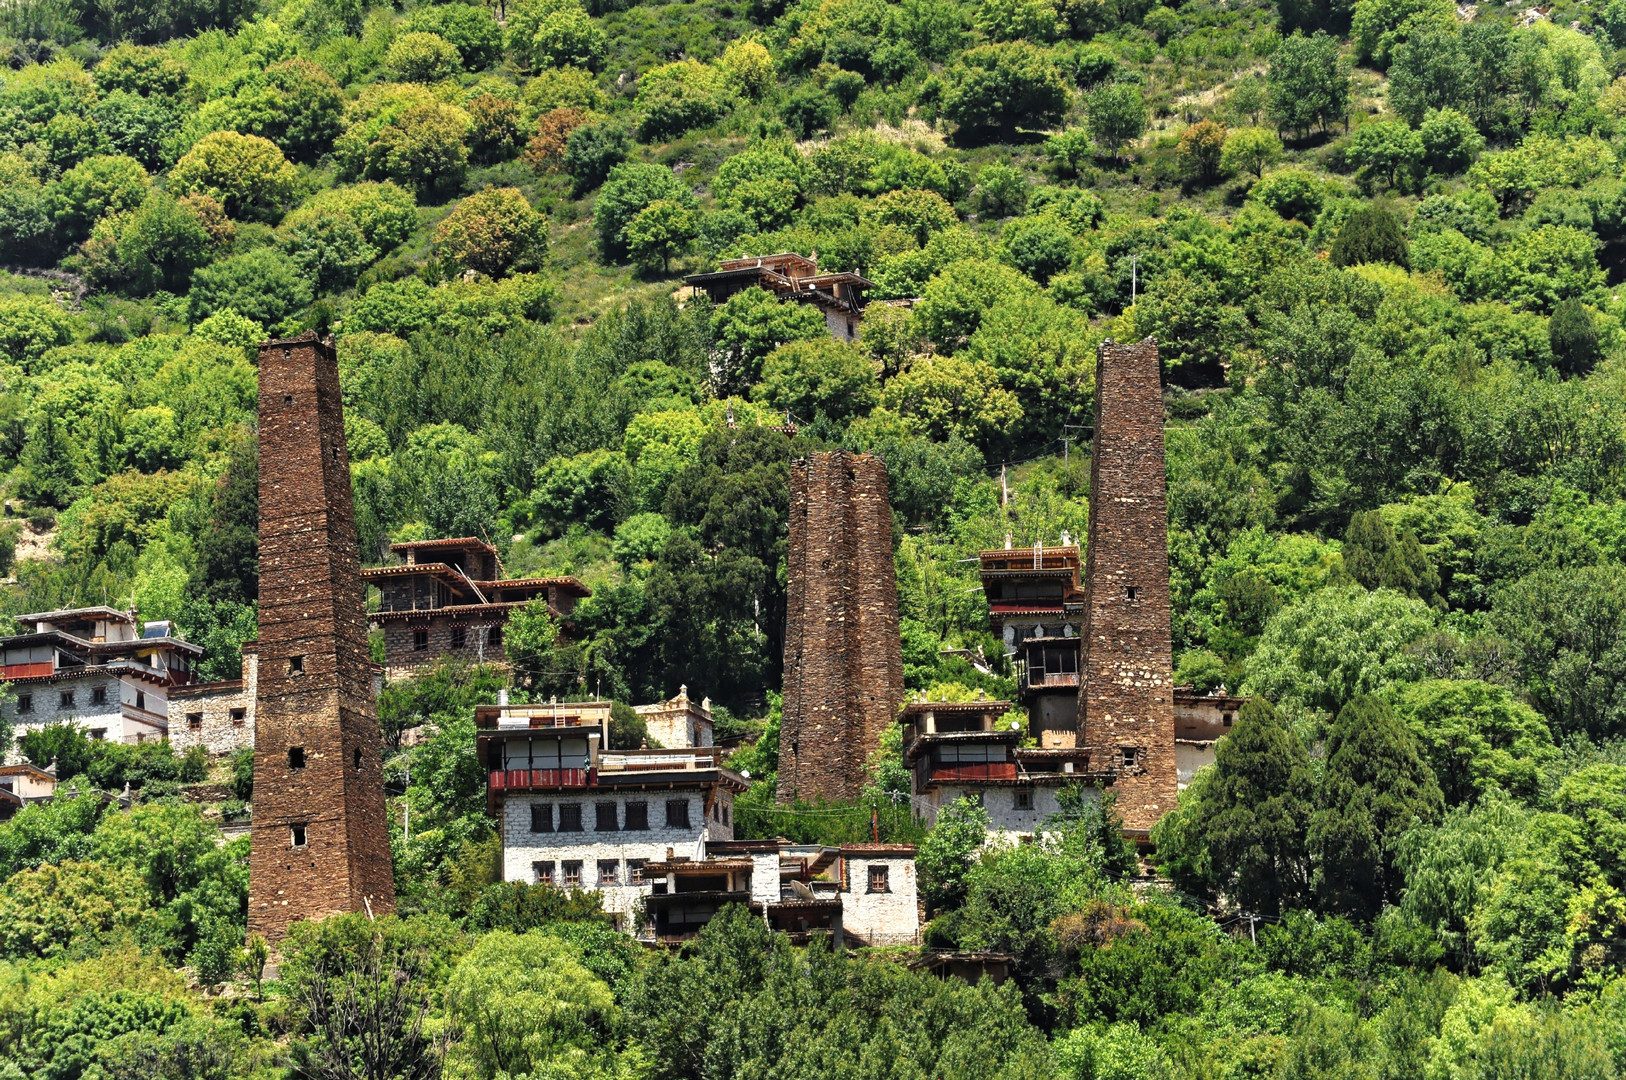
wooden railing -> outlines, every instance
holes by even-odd
[[[1017,766],[1015,762],[989,762],[991,763],[947,765],[938,766],[932,770],[931,779],[935,782],[970,781],[977,780],[1013,780],[1017,778]]]
[[[569,787],[588,787],[592,785],[593,769],[543,769],[539,770],[494,770],[489,773],[489,788],[494,791],[506,791],[536,788]]]

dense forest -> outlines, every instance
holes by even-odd
[[[256,605],[255,350],[258,340],[315,328],[338,342],[363,562],[386,562],[391,541],[472,534],[498,544],[510,574],[576,574],[592,588],[567,641],[540,615],[517,620],[514,692],[647,703],[686,685],[718,702],[719,730],[756,783],[739,807],[742,833],[834,842],[881,834],[918,842],[928,946],[1011,953],[1008,983],[937,981],[909,967],[910,951],[797,948],[730,913],[682,952],[646,953],[607,927],[592,896],[500,882],[469,714],[510,676],[457,663],[383,690],[400,917],[302,926],[273,974],[245,930],[248,843],[219,833],[252,800],[252,763],[97,743],[55,727],[10,742],[85,795],[25,809],[0,832],[0,1078],[474,1077],[1052,1077],[1082,1080],[1603,1078],[1626,1074],[1626,345],[1617,288],[1626,256],[1626,0],[1496,6],[1439,0],[679,0],[555,0],[367,6],[365,0],[11,0],[0,8],[0,573],[0,614],[109,602],[168,620],[207,648],[206,677],[232,678]],[[1253,699],[1139,858],[1105,809],[1078,801],[1034,844],[986,846],[978,808],[956,805],[928,832],[912,816],[895,743],[881,748],[862,804],[774,809],[789,461],[831,446],[879,453],[889,469],[908,688],[940,698],[1014,694],[969,555],[1085,534],[1095,347],[1153,335],[1164,358],[1177,681]],[[727,257],[781,250],[873,280],[872,304],[857,345],[832,341],[818,312],[752,289],[714,306],[680,280]],[[181,792],[206,778],[232,795],[204,811]],[[133,807],[91,797],[130,785]]]

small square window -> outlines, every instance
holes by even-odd
[[[1227,712],[1222,715],[1222,721],[1224,726],[1228,727],[1232,726],[1234,719],[1234,714]]]
[[[291,846],[298,848],[305,847],[307,844],[306,824],[293,824],[290,826],[291,842]]]
[[[297,770],[305,768],[306,764],[305,748],[298,746],[288,748],[287,755],[289,768],[292,770]]]
[[[596,817],[596,831],[618,831],[617,809],[616,802],[600,802],[595,805]]]
[[[92,703],[98,705],[105,705],[107,702],[107,687],[97,687],[92,689]]]
[[[1018,810],[1031,810],[1033,807],[1033,791],[1019,790],[1014,793],[1014,807]]]
[[[638,885],[645,882],[643,871],[645,860],[641,859],[628,859],[627,863],[629,884]]]
[[[234,708],[229,711],[230,720],[233,726],[244,726],[246,719],[246,709],[242,708]]]
[[[1138,598],[1138,587],[1132,585],[1126,587],[1126,598],[1130,601],[1136,601]]]
[[[59,707],[72,707],[75,703],[75,691],[71,690],[59,691]]]
[[[643,801],[628,801],[625,807],[625,820],[624,829],[628,831],[645,831],[649,829],[648,803]]]
[[[491,626],[487,632],[487,642],[488,646],[501,646],[503,641],[503,628],[500,626]]]
[[[725,803],[722,808],[722,821],[725,826],[731,826],[731,807]]]
[[[555,880],[555,865],[553,861],[539,861],[532,864],[535,883],[539,884],[552,885]]]
[[[578,803],[559,804],[559,820],[558,831],[563,832],[583,832],[582,811],[582,806]]]
[[[598,869],[598,883],[601,887],[606,886],[614,886],[619,884],[619,862],[615,860],[599,860],[597,865]]]
[[[533,803],[530,808],[531,816],[530,831],[534,833],[544,833],[553,831],[553,804]]]
[[[304,655],[295,655],[288,658],[288,672],[290,675],[303,674],[305,670],[305,659]]]
[[[889,867],[884,865],[870,865],[868,872],[868,893],[890,893],[889,880]]]
[[[420,652],[428,649],[428,631],[420,629],[413,632],[413,649]]]
[[[1121,746],[1118,753],[1118,767],[1123,768],[1132,768],[1138,766],[1140,762],[1140,748],[1133,746]]]
[[[17,699],[17,712],[20,714],[28,714],[33,712],[33,694],[20,694]]]
[[[690,828],[690,801],[686,799],[675,799],[666,801],[666,827],[683,828]]]
[[[569,860],[561,862],[562,878],[561,884],[567,887],[579,887],[581,883],[582,862],[578,860]]]
[[[293,404],[293,394],[285,394],[283,397],[284,406]],[[285,349],[284,355],[287,359],[288,353]]]
[[[89,737],[95,741],[105,741],[107,734],[107,728],[93,728],[88,733]]]
[[[451,649],[458,650],[465,648],[466,644],[467,634],[466,628],[462,626],[453,626],[451,630],[450,638],[451,642]]]
[[[137,691],[136,696],[135,707],[138,709],[145,710],[146,706],[146,702],[145,693],[142,691]]]
[[[187,725],[189,730],[194,731],[200,731],[203,725],[203,714],[194,712],[186,714]]]

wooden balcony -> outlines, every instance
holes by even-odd
[[[494,770],[489,773],[489,791],[513,791],[549,788],[584,788],[593,786],[593,769],[541,769],[537,770]]]
[[[988,762],[990,763],[943,765],[934,768],[931,773],[931,781],[935,783],[989,780],[1016,780],[1018,775],[1016,762]]]

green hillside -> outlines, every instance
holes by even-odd
[[[272,983],[243,952],[247,842],[215,843],[251,794],[251,769],[47,731],[9,744],[87,790],[133,788],[136,807],[61,798],[0,826],[0,1078],[553,1077],[1581,1078],[1626,1072],[1626,308],[1626,0],[1499,6],[1432,0],[1193,0],[1176,7],[1118,0],[515,1],[366,7],[361,0],[11,0],[0,13],[0,541],[0,617],[88,604],[132,606],[208,647],[207,678],[234,677],[256,603],[255,343],[314,329],[337,339],[363,562],[382,563],[393,540],[488,536],[513,575],[575,574],[592,587],[567,644],[541,619],[515,628],[516,695],[659,700],[683,685],[712,698],[756,785],[739,803],[742,832],[841,842],[919,839],[931,945],[1012,953],[1015,978],[1000,987],[935,981],[887,953],[843,958],[774,941],[750,919],[723,919],[683,955],[641,954],[594,919],[591,900],[500,883],[469,711],[502,677],[457,665],[384,690],[403,919],[339,921],[296,942]],[[909,781],[888,745],[861,805],[774,811],[789,461],[832,446],[880,453],[889,468],[908,688],[941,697],[1015,693],[1002,659],[989,675],[949,649],[998,656],[971,555],[1085,535],[1096,346],[1153,335],[1164,358],[1176,681],[1256,698],[1159,830],[1151,879],[1092,811],[1038,843],[979,852],[976,810],[961,806],[928,834],[899,809]],[[787,251],[873,280],[872,301],[857,345],[832,341],[818,311],[751,290],[715,306],[682,283],[726,258]],[[373,1046],[327,1012],[337,995],[380,1024]],[[181,792],[206,776],[231,796],[203,812]],[[428,721],[435,733],[403,751],[399,732]]]

